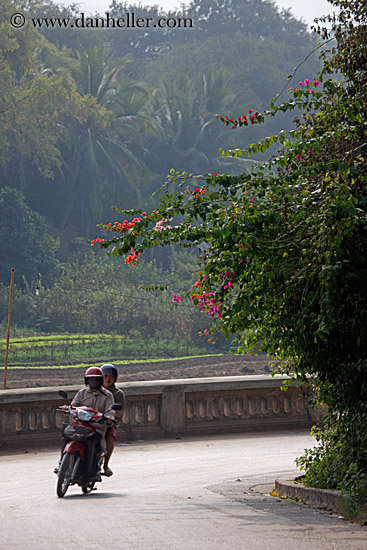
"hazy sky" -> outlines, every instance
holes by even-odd
[[[333,11],[333,6],[326,1],[328,0],[276,0],[275,2],[279,7],[286,8],[291,8],[294,15],[298,18],[303,18],[307,24],[311,24],[314,18],[329,13]],[[75,0],[80,6],[80,12],[91,13],[96,11],[99,13],[103,13],[107,10],[111,0]],[[135,2],[131,0],[132,4],[141,2],[142,5],[152,5],[156,4],[167,10],[167,9],[176,7],[181,4],[180,0],[138,0]],[[72,1],[64,0],[59,0],[60,3],[68,5],[72,3]]]

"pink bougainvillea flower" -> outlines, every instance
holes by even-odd
[[[313,83],[314,86],[320,86],[320,84],[319,80],[315,80]]]
[[[306,86],[310,84],[310,80],[309,79],[305,79],[304,83]]]

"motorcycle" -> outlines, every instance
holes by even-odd
[[[105,423],[106,419],[105,415],[90,407],[75,407],[69,406],[69,409],[57,408],[56,410],[70,415],[72,419],[71,423],[67,425],[63,432],[64,438],[68,440],[63,451],[58,473],[58,478],[56,492],[58,497],[63,497],[66,493],[70,485],[76,485],[81,486],[83,493],[87,494],[96,489],[94,486],[96,482],[102,482],[101,474],[91,478],[91,470],[95,452],[94,441],[95,436],[98,425]],[[101,448],[97,451],[98,471],[100,471],[102,466],[105,450]],[[122,406],[116,403],[112,406],[112,410],[121,410]],[[67,399],[67,393],[60,389],[59,395]],[[112,423],[116,423],[115,419]]]

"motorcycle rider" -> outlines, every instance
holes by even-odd
[[[103,387],[113,394],[115,403],[118,403],[122,405],[122,410],[114,412],[116,420],[121,420],[124,412],[125,404],[125,395],[123,391],[117,388],[115,384],[118,377],[118,370],[113,364],[104,364],[101,368],[103,375]],[[114,449],[116,438],[116,427],[118,423],[113,427],[108,427],[106,434],[106,447],[107,453],[104,460],[104,475],[108,476],[108,477],[113,475],[113,471],[109,468],[108,464]]]
[[[111,410],[114,400],[112,393],[103,387],[103,374],[100,368],[96,367],[90,367],[85,371],[84,380],[86,387],[79,390],[71,402],[71,406],[79,407],[82,406],[90,407],[105,415],[107,425],[110,425],[115,417],[115,413]],[[98,476],[98,464],[97,453],[100,448],[105,446],[104,436],[105,436],[107,429],[106,425],[96,425],[95,437],[87,439],[93,444],[93,452],[89,458],[89,467],[86,471],[90,470],[92,478]],[[64,438],[62,452],[68,439]],[[65,410],[69,409],[68,404],[61,407]],[[58,473],[58,468],[56,468],[54,473]]]

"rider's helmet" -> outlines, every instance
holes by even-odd
[[[85,373],[84,378],[85,384],[90,386],[90,388],[95,389],[97,389],[101,387],[103,383],[103,375],[102,370],[98,367],[89,367]]]
[[[101,370],[103,374],[103,376],[108,375],[112,375],[114,378],[114,383],[115,383],[118,377],[118,371],[116,367],[114,365],[110,364],[104,364],[103,366],[102,364]]]

